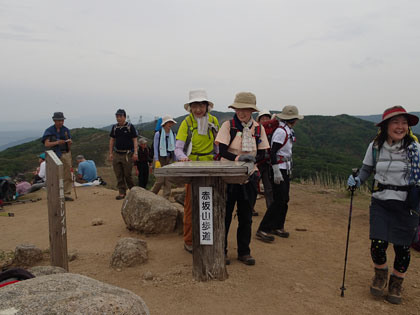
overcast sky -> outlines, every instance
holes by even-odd
[[[256,94],[258,107],[280,110],[285,104],[297,105],[301,114],[335,115],[344,113],[354,115],[379,114],[387,107],[398,104],[404,105],[408,111],[419,111],[420,61],[420,1],[408,0],[391,1],[385,0],[296,0],[292,1],[202,0],[135,1],[75,0],[70,1],[48,0],[0,0],[0,130],[7,122],[49,119],[54,111],[64,111],[69,126],[78,126],[84,117],[90,126],[103,125],[105,121],[113,122],[116,108],[125,108],[133,121],[137,122],[140,114],[146,120],[166,114],[177,116],[184,114],[183,104],[188,100],[188,90],[198,88],[205,88],[216,109],[225,111],[237,92],[250,91]]]

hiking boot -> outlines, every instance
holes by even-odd
[[[188,253],[192,254],[193,250],[193,246],[191,245],[187,245],[189,244],[184,243],[184,248]]]
[[[256,212],[253,208],[252,212],[252,216],[258,216],[259,215],[258,212]]]
[[[264,242],[270,243],[274,241],[274,237],[261,230],[258,230],[256,233],[256,237],[260,240]]]
[[[255,259],[250,255],[245,255],[241,256],[238,256],[238,260],[245,264],[246,265],[255,265]]]
[[[283,238],[288,238],[289,236],[289,232],[287,232],[283,229],[275,229],[270,232],[270,234],[276,235]]]
[[[116,200],[121,200],[125,198],[125,195],[118,195],[117,197],[116,195]]]
[[[389,281],[388,294],[386,298],[387,301],[393,304],[400,304],[402,300],[401,297],[402,283],[404,279],[391,274]]]
[[[370,291],[372,295],[378,297],[383,296],[384,292],[384,290],[387,286],[388,268],[383,269],[375,268],[374,267],[375,274],[370,287]]]
[[[72,197],[66,196],[65,197],[65,201],[74,201],[74,199]]]

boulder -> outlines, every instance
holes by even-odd
[[[112,256],[110,265],[113,267],[128,267],[136,265],[141,264],[147,261],[148,257],[147,250],[147,245],[146,241],[135,238],[121,238],[118,242]]]
[[[124,222],[129,230],[134,230],[141,233],[151,234],[166,233],[174,232],[178,213],[177,208],[170,202],[164,198],[140,187],[134,186],[129,192],[124,201],[121,212]]]
[[[60,273],[35,278],[23,281],[13,284],[1,288],[0,301],[0,314],[92,314],[150,314],[146,305],[142,299],[130,291],[107,284],[101,282],[85,276],[69,273]]]
[[[28,244],[21,244],[17,246],[16,245],[13,264],[17,266],[30,266],[35,264],[43,259],[43,255],[42,250],[38,248],[34,245]]]
[[[36,277],[54,274],[63,273],[67,273],[67,271],[63,268],[56,266],[35,266],[33,267],[28,269],[28,271],[34,275]]]

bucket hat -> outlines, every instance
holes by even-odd
[[[198,89],[196,90],[191,90],[189,93],[189,99],[188,103],[184,104],[184,109],[189,112],[191,111],[190,106],[191,103],[197,102],[201,102],[205,101],[208,102],[209,106],[209,112],[212,108],[213,110],[214,104],[210,101],[208,100],[207,96],[207,92],[203,89]]]
[[[232,105],[228,106],[229,108],[238,109],[247,109],[245,108],[253,109],[254,112],[259,111],[257,107],[256,106],[256,97],[253,93],[247,92],[241,92],[236,94],[234,102]]]
[[[293,105],[285,105],[281,113],[276,114],[276,116],[280,119],[284,120],[303,119],[304,117],[303,115],[299,115],[299,112],[297,107]]]
[[[163,126],[168,122],[174,122],[175,124],[177,123],[171,116],[167,115],[166,117],[165,115],[162,119],[161,127],[162,126]]]
[[[377,122],[376,126],[380,127],[383,123],[391,118],[400,115],[402,115],[406,116],[408,123],[409,126],[414,126],[418,124],[419,118],[416,116],[412,114],[407,113],[405,109],[401,106],[397,105],[389,108],[385,110],[382,116],[382,120],[378,123]]]
[[[63,112],[54,112],[52,119],[55,120],[65,120],[65,118],[63,114]]]
[[[39,158],[43,159],[44,161],[46,158],[45,153],[41,153],[39,156]]]
[[[271,119],[271,114],[269,110],[267,109],[261,109],[263,110],[259,111],[259,113],[257,117],[257,121],[259,121],[259,120],[262,116],[266,115],[270,116]]]

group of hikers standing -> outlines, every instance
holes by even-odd
[[[278,114],[273,115],[267,110],[257,110],[255,94],[248,92],[239,92],[229,107],[235,111],[234,117],[220,125],[216,117],[210,113],[215,106],[208,98],[205,90],[194,90],[189,92],[189,101],[183,105],[188,114],[182,122],[176,135],[171,128],[177,123],[171,116],[164,116],[154,137],[153,146],[155,168],[167,165],[175,161],[211,161],[215,159],[250,162],[254,163],[254,168],[245,184],[228,184],[226,193],[225,238],[225,264],[230,264],[228,254],[228,237],[234,209],[236,204],[238,221],[237,236],[237,259],[247,265],[255,265],[255,260],[251,253],[252,215],[258,192],[258,181],[262,179],[267,210],[256,232],[256,238],[264,242],[274,242],[274,236],[288,238],[290,233],[284,229],[288,208],[293,145],[296,140],[293,128],[299,120],[303,119],[296,106],[288,105]],[[374,276],[370,289],[373,296],[385,295],[384,289],[388,286],[387,301],[397,304],[401,303],[401,288],[410,260],[410,246],[418,234],[419,220],[420,178],[419,145],[410,128],[418,123],[419,117],[408,113],[400,105],[385,109],[381,121],[377,124],[379,132],[367,149],[360,173],[356,176],[350,175],[347,186],[358,187],[374,172],[374,180],[370,210],[370,227],[371,255],[374,266]],[[109,156],[116,176],[119,193],[115,199],[124,199],[127,190],[134,186],[132,175],[133,162],[137,167],[137,173],[148,174],[152,162],[146,140],[142,137],[138,146],[138,134],[133,125],[126,121],[126,112],[120,108],[115,114],[117,122],[110,131]],[[54,124],[44,132],[43,141],[46,147],[53,149],[64,165],[64,191],[66,200],[71,200],[71,179],[66,169],[71,167],[70,149],[72,142],[70,132],[63,124],[64,118],[63,113],[54,113]],[[192,187],[188,183],[185,187],[184,214],[184,249],[192,253]],[[157,193],[163,186],[163,196],[168,199],[172,183],[168,178],[159,177],[150,191]],[[395,255],[393,269],[388,280],[388,272],[386,251],[389,243],[393,244]],[[146,188],[147,178],[139,180],[139,185]],[[257,121],[251,116],[258,111]]]

